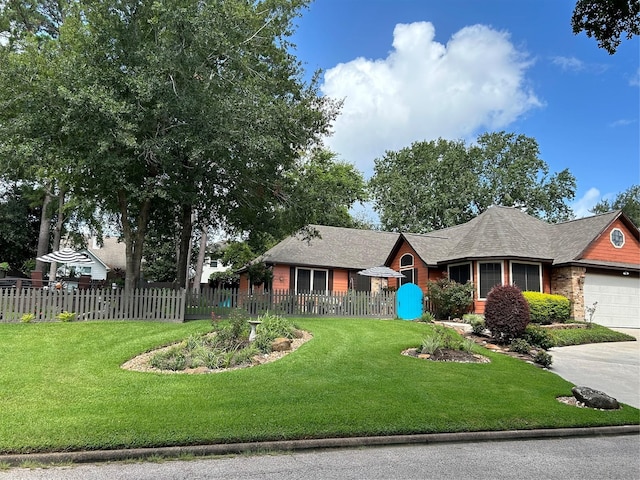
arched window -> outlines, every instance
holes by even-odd
[[[400,266],[401,268],[408,267],[413,267],[414,263],[414,259],[412,254],[406,254],[401,257],[400,262]]]
[[[400,279],[400,284],[403,285],[407,283],[415,283],[414,266],[414,259],[413,255],[409,254],[404,254],[400,260],[400,272],[405,276]]]

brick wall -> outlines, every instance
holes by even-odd
[[[579,321],[584,321],[584,284],[586,267],[570,266],[566,267],[554,268],[551,274],[551,293],[566,296],[571,302],[571,317]]]

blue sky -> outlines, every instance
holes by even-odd
[[[610,55],[584,34],[573,35],[570,22],[574,0],[316,0],[297,22],[295,53],[309,75],[322,69],[321,93],[345,100],[342,113],[334,126],[335,134],[325,142],[343,160],[353,163],[368,177],[373,173],[373,161],[387,150],[398,150],[414,142],[438,138],[461,139],[471,143],[480,132],[504,130],[536,138],[540,147],[540,156],[554,173],[568,167],[577,180],[576,198],[572,206],[577,217],[584,216],[601,197],[610,198],[640,181],[640,43],[637,37],[623,42],[615,55]]]

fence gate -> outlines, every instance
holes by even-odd
[[[396,298],[397,306],[397,314],[400,319],[407,320],[413,320],[421,317],[423,312],[423,292],[416,284],[408,283],[403,285],[398,289]]]

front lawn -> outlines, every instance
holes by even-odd
[[[313,339],[283,359],[257,367],[208,375],[158,374],[121,370],[120,365],[137,354],[211,328],[209,321],[170,324],[150,322],[93,322],[34,324],[0,324],[0,449],[1,453],[138,447],[324,437],[637,424],[640,420],[639,410],[626,406],[620,411],[598,411],[573,407],[556,401],[557,396],[570,396],[572,384],[549,372],[510,357],[480,349],[492,361],[486,365],[430,362],[402,355],[401,350],[418,345],[432,325],[394,320],[300,319],[296,323],[313,334]]]
[[[587,328],[553,329],[549,329],[549,333],[554,341],[554,345],[558,347],[584,344],[610,342],[635,341],[635,337],[619,332],[610,329],[597,324],[592,324]]]

